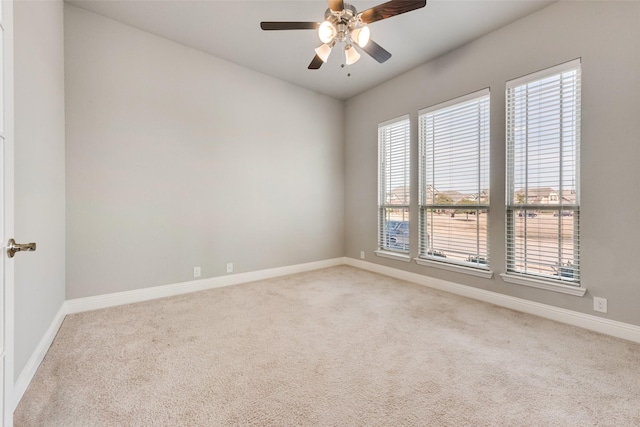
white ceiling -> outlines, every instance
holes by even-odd
[[[307,66],[315,55],[314,49],[321,44],[315,30],[265,31],[260,30],[259,21],[322,21],[327,5],[326,0],[298,0],[294,1],[248,0],[66,0],[72,4],[240,65],[342,100],[347,99],[470,41],[551,4],[552,0],[430,0],[424,8],[371,24],[371,38],[394,55],[387,62],[380,64],[364,53],[356,64],[342,68],[343,59],[335,49],[328,61],[318,70],[308,70]],[[351,1],[359,12],[385,1]]]

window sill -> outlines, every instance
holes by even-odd
[[[455,264],[436,261],[429,260],[421,258],[415,258],[415,262],[420,265],[442,269],[454,272],[462,273],[489,279],[493,277],[493,271],[486,269],[482,269],[464,266]]]
[[[408,254],[397,253],[388,251],[380,250],[376,250],[375,253],[378,256],[382,257],[401,261],[406,262],[410,262],[411,258]]]
[[[578,286],[566,285],[559,283],[526,277],[518,275],[504,273],[500,275],[504,281],[509,283],[526,286],[552,291],[571,295],[581,297],[585,295],[587,289]]]

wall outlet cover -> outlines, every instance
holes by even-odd
[[[594,311],[605,313],[607,313],[607,299],[605,298],[598,297],[594,297],[593,301],[594,305]]]

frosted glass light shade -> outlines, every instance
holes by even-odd
[[[354,29],[351,33],[351,37],[353,41],[357,43],[360,47],[364,48],[367,44],[370,38],[370,31],[369,27],[365,25],[365,26],[358,28]]]
[[[322,42],[326,44],[330,43],[335,37],[337,33],[335,26],[329,21],[325,21],[319,26],[318,33],[319,37]]]
[[[359,60],[361,55],[359,54],[353,46],[349,44],[345,48],[346,65],[351,65],[355,63]]]
[[[329,56],[331,52],[331,48],[328,44],[324,44],[319,47],[315,49],[315,51],[318,56],[323,62],[327,62]]]

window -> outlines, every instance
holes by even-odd
[[[378,125],[379,163],[379,170],[378,227],[378,245],[380,250],[398,252],[408,254],[409,250],[410,163],[410,122],[408,115]]]
[[[507,83],[507,125],[507,192],[506,196],[507,248],[507,275],[520,275],[541,279],[554,280],[563,285],[579,285],[580,279],[579,223],[580,213],[579,163],[580,151],[580,61],[576,60]]]
[[[489,90],[485,89],[420,111],[419,116],[420,166],[419,255],[418,263],[423,259],[489,270],[488,258],[489,172]]]

